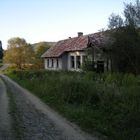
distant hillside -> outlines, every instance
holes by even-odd
[[[55,42],[50,42],[43,41],[36,43],[35,43],[31,45],[36,46],[42,44],[43,44],[47,46],[47,45],[52,46],[53,46],[57,43]]]
[[[43,41],[41,42],[40,42],[32,44],[32,46],[35,46],[33,47],[40,45],[50,46],[51,47],[55,45],[57,43],[55,42],[47,42]]]
[[[37,43],[31,44],[34,50],[38,49],[37,48],[37,47],[42,46],[43,46],[47,49],[46,50],[50,48],[51,47],[52,47],[57,43],[55,42],[49,42],[41,41],[43,42],[39,42]]]
[[[56,43],[57,42],[45,42],[51,46],[54,46]]]

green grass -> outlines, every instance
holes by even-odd
[[[71,121],[77,124],[83,129],[91,133],[92,134],[97,131],[104,135],[108,136],[108,139],[121,140],[133,140],[136,132],[139,131],[140,125],[140,76],[136,76],[131,74],[104,74],[100,75],[92,72],[85,73],[67,72],[62,72],[40,71],[14,71],[8,74],[9,76],[40,98],[46,103],[69,119]],[[140,139],[140,137],[137,138]]]

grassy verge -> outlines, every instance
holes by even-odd
[[[139,131],[140,125],[140,76],[135,76],[131,74],[124,74],[126,75],[118,74],[105,74],[99,75],[91,72],[89,73],[62,72],[36,71],[14,71],[8,74],[8,75],[20,84],[31,91],[49,105],[69,119],[71,121],[77,124],[83,129],[91,133],[91,134],[96,131],[100,132],[105,135],[110,139],[118,140],[133,140],[135,134]],[[137,138],[140,139],[140,137]]]

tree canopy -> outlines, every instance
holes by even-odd
[[[43,53],[48,50],[51,46],[52,45],[50,45],[46,42],[40,42],[38,43],[37,43],[33,45],[34,47],[35,55],[36,53],[37,57],[39,57],[40,58]]]
[[[24,68],[24,66],[30,65],[33,67],[31,68],[36,68],[38,69],[43,68],[43,61],[41,57],[41,56],[47,49],[51,47],[47,42],[40,42],[35,44],[31,44],[33,45],[27,43],[25,39],[17,37],[13,38],[12,38],[8,40],[8,45],[7,49],[4,54],[4,62],[7,63],[11,64],[15,64],[19,69]]]
[[[111,56],[110,54],[114,67],[120,72],[126,72],[139,73],[140,71],[140,1],[138,0],[133,4],[132,3],[126,4],[125,3],[124,14],[124,19],[119,15],[112,14],[109,18],[109,25],[108,25],[110,32],[111,35],[110,35],[113,40],[113,41],[110,45],[112,51],[111,52]]]
[[[34,60],[34,64],[36,68],[40,68],[39,69],[44,67],[43,58],[42,60],[41,55],[47,51],[51,46],[46,42],[40,42],[38,43],[37,43],[33,45],[34,49],[35,59]]]
[[[8,47],[6,51],[5,52],[4,58],[4,62],[12,64],[14,64],[19,68],[21,69],[25,64],[28,64],[32,62],[33,56],[33,51],[31,46],[29,46],[31,45],[27,43],[25,39],[17,37],[16,38],[12,38],[8,40]]]

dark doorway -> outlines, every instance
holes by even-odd
[[[100,73],[104,72],[104,61],[97,61],[97,72]]]

